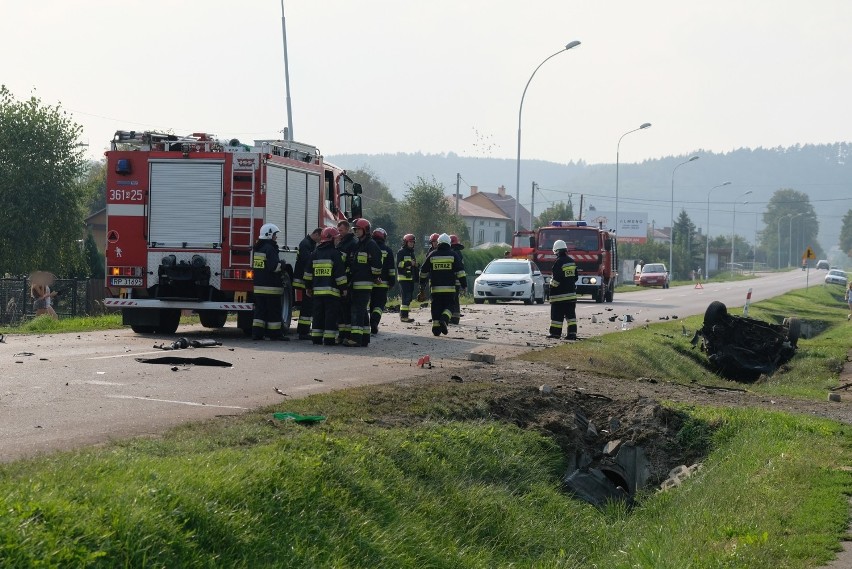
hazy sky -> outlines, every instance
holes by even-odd
[[[621,163],[704,150],[724,152],[743,147],[770,147],[849,140],[852,129],[852,32],[852,2],[841,0],[616,1],[392,0],[285,0],[294,139],[318,146],[325,154],[419,152],[514,158],[517,152],[518,113],[523,89],[537,65],[575,39],[583,45],[549,59],[536,74],[523,101],[521,157],[555,161],[615,162],[618,137],[648,121],[653,127],[624,137],[620,147]],[[117,129],[159,129],[181,134],[204,131],[228,138],[276,138],[287,123],[280,0],[93,0],[2,1],[0,48],[4,54],[0,79],[20,100],[35,94],[46,104],[61,104],[84,129],[82,142],[89,142],[89,154],[99,158]]]

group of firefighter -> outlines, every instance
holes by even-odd
[[[466,293],[467,280],[461,251],[464,247],[456,235],[434,233],[429,237],[430,247],[422,266],[416,259],[416,236],[407,233],[396,256],[387,244],[387,232],[381,228],[371,229],[370,220],[359,218],[352,221],[341,220],[336,227],[317,228],[299,243],[293,281],[298,309],[297,337],[315,344],[366,347],[378,329],[387,301],[389,288],[400,282],[400,321],[414,322],[409,315],[410,305],[414,297],[415,281],[419,282],[418,302],[426,301],[426,288],[430,288],[432,332],[436,336],[448,334],[448,325],[460,323],[460,294]],[[277,241],[278,226],[265,223],[253,248],[254,290],[255,308],[252,330],[253,339],[289,340],[282,325],[282,304],[284,289],[280,274],[282,269]],[[567,253],[567,244],[558,239],[552,248],[556,256],[550,286],[551,320],[547,337],[560,339],[564,320],[568,323],[566,340],[576,340],[576,293],[577,267]]]

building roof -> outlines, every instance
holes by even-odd
[[[514,220],[515,216],[515,207],[516,201],[514,197],[507,195],[500,195],[499,193],[479,191],[474,195],[481,195],[487,198],[499,208],[506,216],[509,220]],[[519,224],[521,227],[529,229],[532,225],[530,212],[521,204],[518,209]]]
[[[507,215],[494,212],[473,203],[462,200],[459,200],[458,214],[462,217],[486,218],[507,221],[511,219]],[[455,208],[455,202],[454,198],[450,198],[452,207]]]

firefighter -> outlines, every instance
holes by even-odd
[[[460,310],[460,297],[461,283],[457,282],[451,308],[452,315],[450,321],[453,324],[459,324],[461,315]],[[465,271],[463,257],[461,252],[464,248],[457,235],[451,233],[450,237],[451,243],[451,249],[455,252],[463,271]]]
[[[439,233],[434,233],[429,236],[429,246],[427,252],[427,254],[433,251],[437,248],[437,241],[439,237]]]
[[[418,264],[414,249],[416,241],[414,234],[406,234],[403,238],[403,244],[396,256],[398,281],[400,285],[400,321],[406,323],[414,322],[414,319],[409,317],[409,306],[414,296],[414,282],[418,275]]]
[[[450,247],[451,240],[449,234],[443,233],[438,237],[436,249],[429,253],[421,266],[419,275],[421,289],[417,300],[425,300],[425,288],[428,282],[431,286],[431,299],[432,333],[436,336],[448,333],[448,324],[452,316],[451,308],[457,282],[461,283],[462,289],[466,292],[466,276],[459,259]]]
[[[307,340],[311,338],[312,299],[308,296],[304,295],[305,285],[303,278],[306,264],[321,238],[322,228],[316,228],[301,241],[298,246],[297,255],[294,270],[294,274],[293,285],[296,290],[296,298],[299,309],[299,316],[297,326],[297,336],[299,340]]]
[[[576,312],[576,298],[577,266],[567,253],[567,245],[564,240],[555,240],[553,247],[553,252],[557,257],[553,266],[550,287],[551,319],[548,338],[558,339],[561,337],[563,320],[568,320],[567,340],[576,340],[577,327]]]
[[[372,238],[381,251],[382,266],[380,280],[375,282],[371,293],[370,310],[370,326],[372,334],[378,334],[378,326],[387,302],[389,288],[393,287],[396,283],[397,277],[393,251],[386,245],[387,233],[383,228],[377,228],[372,233]]]
[[[338,221],[337,227],[339,234],[335,241],[337,250],[340,252],[346,269],[346,274],[351,284],[351,273],[350,256],[358,244],[351,230],[351,225],[349,221],[345,220]],[[339,334],[337,340],[339,345],[351,337],[351,301],[352,297],[351,290],[349,294],[341,298],[340,306],[341,310],[339,320]]]
[[[382,267],[382,254],[381,250],[371,236],[371,225],[368,219],[358,218],[352,223],[354,236],[356,243],[349,253],[348,260],[350,271],[350,300],[351,316],[350,337],[342,342],[345,347],[366,347],[370,340],[370,319],[368,311],[368,306],[371,298],[374,282],[380,278]]]
[[[314,344],[335,345],[337,340],[341,298],[348,296],[348,287],[345,264],[341,255],[335,246],[335,241],[339,236],[339,231],[332,226],[321,230],[319,243],[306,262],[303,275],[306,296],[311,299],[313,309],[312,318],[311,339]]]
[[[265,224],[260,228],[259,239],[254,243],[252,260],[253,274],[254,314],[252,326],[252,339],[261,340],[266,336],[273,340],[289,340],[282,332],[282,300],[284,289],[281,277],[281,266],[277,241],[278,227],[273,224]]]

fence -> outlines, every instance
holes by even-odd
[[[52,304],[59,317],[99,315],[104,313],[103,301],[104,297],[104,281],[100,279],[86,279],[82,280],[68,279],[57,279],[50,289],[58,293],[53,299]],[[0,325],[8,325],[15,326],[27,319],[34,317],[33,300],[30,296],[30,281],[25,278],[2,278],[0,282]]]

